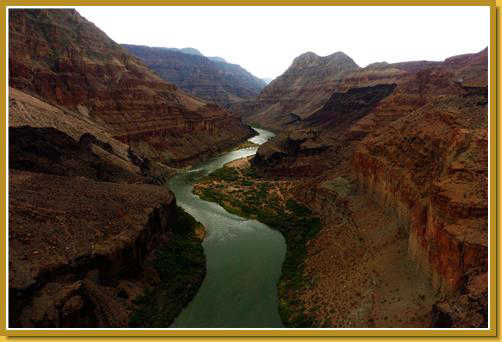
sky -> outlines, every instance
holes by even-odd
[[[95,7],[77,7],[78,12],[92,22],[118,43],[177,48],[190,47],[196,48],[206,56],[219,56],[231,63],[238,64],[256,76],[262,78],[275,78],[284,72],[298,55],[311,51],[322,57],[342,50],[362,67],[375,62],[398,62],[416,60],[432,60],[439,61],[454,55],[477,52],[489,45],[489,6],[428,7],[402,6],[347,6],[266,6],[224,6],[110,7]]]

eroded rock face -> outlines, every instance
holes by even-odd
[[[373,86],[358,88],[352,88],[343,93],[335,92],[321,109],[308,117],[307,122],[313,126],[323,126],[327,125],[339,128],[343,125],[349,124],[359,119],[364,116],[370,111],[384,98],[388,96],[394,91],[396,84],[382,84]]]
[[[20,158],[27,158],[32,163],[40,163],[37,167],[45,168],[45,172],[57,174],[68,174],[70,168],[75,175],[96,176],[98,171],[107,180],[121,182],[139,182],[158,183],[159,179],[164,179],[175,173],[174,169],[164,164],[148,158],[133,151],[130,146],[114,138],[103,126],[88,118],[62,107],[56,107],[18,90],[13,88],[9,88],[9,129],[15,130],[23,126],[30,126],[19,130],[20,136],[25,142],[28,148],[35,149],[43,154],[49,153],[37,145],[37,139],[41,138],[43,143],[47,145],[52,140],[51,135],[43,135],[41,130],[37,132],[37,127],[46,130],[52,128],[59,133],[54,134],[66,135],[72,139],[73,143],[77,142],[93,155],[91,160],[87,158],[82,159],[82,155],[73,160],[71,166],[69,161],[64,161],[60,166],[58,173],[56,168],[52,166],[53,161],[46,160],[46,166],[42,167],[40,156],[29,154],[29,150],[12,145],[12,148],[20,149],[20,153],[9,157]],[[85,173],[84,164],[96,170],[90,173]],[[65,151],[67,147],[63,144],[61,152]],[[148,163],[148,169],[143,168]],[[25,170],[36,171],[29,168]]]
[[[277,130],[297,121],[295,116],[301,119],[307,117],[322,106],[330,96],[339,80],[352,71],[360,69],[356,63],[349,57],[343,53],[339,52],[323,57],[318,56],[311,51],[296,58],[286,72],[274,80],[265,87],[256,99],[241,102],[231,106],[232,110],[242,115],[247,121],[257,123],[265,127]]]
[[[215,103],[223,107],[228,107],[233,103],[254,97],[264,88],[265,82],[254,76],[238,65],[227,63],[223,60],[208,58],[202,55],[190,54],[172,49],[123,44],[128,51],[142,61],[162,78],[195,95],[207,101]]]
[[[101,31],[73,10],[61,9],[10,9],[9,14],[9,85],[52,105],[62,107],[100,124],[116,138],[131,145],[150,145],[154,148],[143,146],[143,150],[149,151],[148,157],[170,162],[174,165],[187,160],[194,160],[200,155],[242,140],[250,134],[248,128],[242,124],[239,119],[217,106],[209,104],[182,91],[161,79],[119,45],[112,41]]]
[[[360,182],[378,195],[383,203],[400,208],[400,215],[410,219],[410,254],[429,272],[437,286],[448,292],[459,290],[463,287],[466,273],[487,272],[487,215],[488,211],[487,182],[488,171],[487,150],[487,132],[483,125],[487,105],[479,105],[484,96],[449,97],[448,103],[438,100],[397,121],[391,128],[367,138],[357,149],[353,157],[353,166],[360,176]],[[454,100],[457,108],[450,107]]]
[[[203,153],[212,153],[250,134],[248,127],[219,107],[196,98],[163,81],[94,26],[72,10],[12,9],[10,13],[9,146],[9,325],[17,327],[128,327],[137,299],[148,288],[158,288],[160,280],[154,262],[156,249],[170,247],[179,225],[174,196],[167,188],[144,183],[160,183],[175,171],[164,163],[176,165],[195,161]],[[175,285],[192,289],[181,296],[188,301],[204,277],[205,269],[202,263],[188,283]],[[169,314],[176,315],[186,303],[179,301]],[[200,241],[192,243],[200,251]]]
[[[253,163],[274,173],[287,173],[293,175],[308,175],[313,176],[321,174],[325,169],[327,161],[320,156],[328,153],[338,155],[336,160],[332,158],[329,159],[334,162],[340,158],[342,154],[341,150],[346,149],[351,140],[361,139],[363,135],[348,132],[350,127],[376,107],[379,102],[391,94],[396,89],[396,84],[383,84],[369,87],[353,88],[345,92],[335,92],[324,106],[295,127],[291,127],[277,135],[275,139],[259,147]]]
[[[9,169],[23,170],[32,172],[75,177],[81,176],[101,181],[128,182],[140,182],[145,180],[132,169],[122,168],[118,165],[100,156],[113,155],[113,149],[109,144],[99,140],[90,133],[83,134],[78,142],[63,132],[51,127],[43,128],[36,128],[28,126],[9,127]]]
[[[122,184],[107,182],[100,182],[83,177],[58,176],[10,169],[9,180],[9,277],[11,324],[19,326],[127,326],[129,310],[124,302],[117,299],[116,286],[121,279],[132,279],[140,293],[145,260],[154,247],[163,241],[168,241],[176,217],[173,211],[175,204],[174,196],[167,188],[141,184]],[[84,315],[87,319],[72,321],[75,315]]]
[[[306,120],[323,107],[336,92],[344,93],[354,88],[360,88],[383,85],[398,84],[397,92],[405,91],[407,94],[400,93],[406,98],[400,99],[394,98],[398,105],[413,105],[413,102],[423,102],[423,98],[411,98],[412,93],[419,93],[418,89],[401,89],[401,85],[408,84],[409,88],[419,86],[420,82],[409,82],[421,73],[421,78],[434,77],[434,70],[450,74],[450,81],[464,87],[483,87],[487,85],[487,48],[478,53],[451,57],[442,62],[418,61],[395,63],[373,63],[364,68],[360,68],[347,56],[340,52],[324,57],[319,57],[312,53],[306,53],[296,58],[288,70],[264,88],[256,98],[231,105],[231,109],[241,115],[248,121],[276,131],[298,126],[301,120]],[[393,115],[391,111],[386,115]],[[448,87],[440,90],[445,91]],[[397,111],[392,107],[393,112]]]
[[[486,281],[488,245],[488,150],[487,127],[488,122],[487,91],[487,50],[478,53],[453,57],[441,62],[420,62],[371,65],[364,69],[355,70],[340,81],[337,89],[320,109],[294,124],[290,124],[273,140],[261,146],[252,162],[263,175],[303,178],[304,187],[298,186],[297,195],[307,204],[331,208],[319,211],[325,222],[334,222],[323,231],[322,236],[332,236],[342,226],[337,218],[343,207],[361,207],[356,196],[346,198],[346,204],[326,204],[322,184],[343,177],[365,194],[364,200],[370,199],[395,220],[400,228],[395,234],[405,234],[407,256],[429,279],[434,290],[441,297],[428,309],[431,314],[420,324],[457,327],[481,327],[487,325],[487,299]],[[306,292],[302,297],[311,307],[328,296],[326,284],[321,284],[315,291],[317,298]],[[316,267],[322,261],[312,250],[312,277],[328,278],[328,268]],[[364,211],[358,228],[367,231],[374,228],[370,216]],[[331,248],[319,239],[311,248]],[[345,252],[334,247],[330,252],[322,252],[327,256]],[[309,189],[314,189],[308,197],[303,193]],[[354,266],[346,265],[348,273]],[[386,320],[379,316],[381,325]]]
[[[173,290],[162,288],[167,280],[180,298],[171,300],[175,303],[164,307],[165,318],[159,326],[168,325],[194,295],[205,274],[205,268],[200,238],[193,237],[187,226],[187,217],[182,217],[173,195],[167,187],[144,184],[149,181],[155,165],[137,156],[128,160],[115,153],[113,146],[89,133],[83,133],[78,141],[58,129],[23,126],[9,128],[9,307],[10,327],[129,327],[138,306],[136,300],[149,288],[171,299]],[[199,262],[192,264],[191,273],[182,280],[175,277],[160,278],[156,261],[158,249],[172,248],[181,239],[190,242],[190,255],[197,255]],[[176,255],[176,262],[180,262],[185,256]],[[135,167],[134,162],[142,167]]]

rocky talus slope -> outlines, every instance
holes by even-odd
[[[163,79],[207,101],[212,102],[224,107],[228,107],[233,103],[254,97],[265,87],[265,82],[254,76],[238,65],[228,63],[224,61],[201,55],[190,54],[167,48],[142,46],[123,44],[122,46],[153,70]]]
[[[64,108],[97,123],[119,141],[126,143],[152,159],[162,160],[173,165],[178,165],[226,147],[250,135],[248,128],[241,123],[239,118],[219,107],[192,96],[158,77],[150,69],[73,10],[61,9],[42,10],[38,9],[10,9],[9,32],[9,85],[27,94],[38,98],[54,106]]]
[[[482,327],[487,325],[488,309],[487,273],[488,265],[488,159],[487,49],[478,53],[453,57],[439,63],[420,62],[374,65],[353,72],[340,82],[321,108],[280,132],[275,139],[261,146],[252,163],[262,175],[295,180],[295,198],[305,203],[320,215],[324,228],[309,244],[305,272],[313,281],[296,294],[313,317],[316,325],[329,326],[411,326]],[[368,70],[379,70],[378,78],[368,77]]]

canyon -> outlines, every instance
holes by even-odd
[[[322,57],[310,51],[297,57],[283,74],[268,84],[219,57],[203,57],[196,49],[174,49],[118,44],[72,9],[9,9],[9,327],[271,327],[482,328],[488,326],[488,49],[439,61],[379,62],[361,68],[343,51]],[[228,294],[217,292],[228,287]]]

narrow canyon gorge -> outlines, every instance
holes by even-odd
[[[342,51],[322,57],[310,51],[296,57],[284,73],[267,84],[241,67],[218,57],[205,57],[196,50],[118,44],[74,9],[9,9],[9,96],[8,311],[10,328],[110,327],[181,328],[486,328],[489,321],[488,278],[488,49],[439,61],[381,62],[362,67]]]

